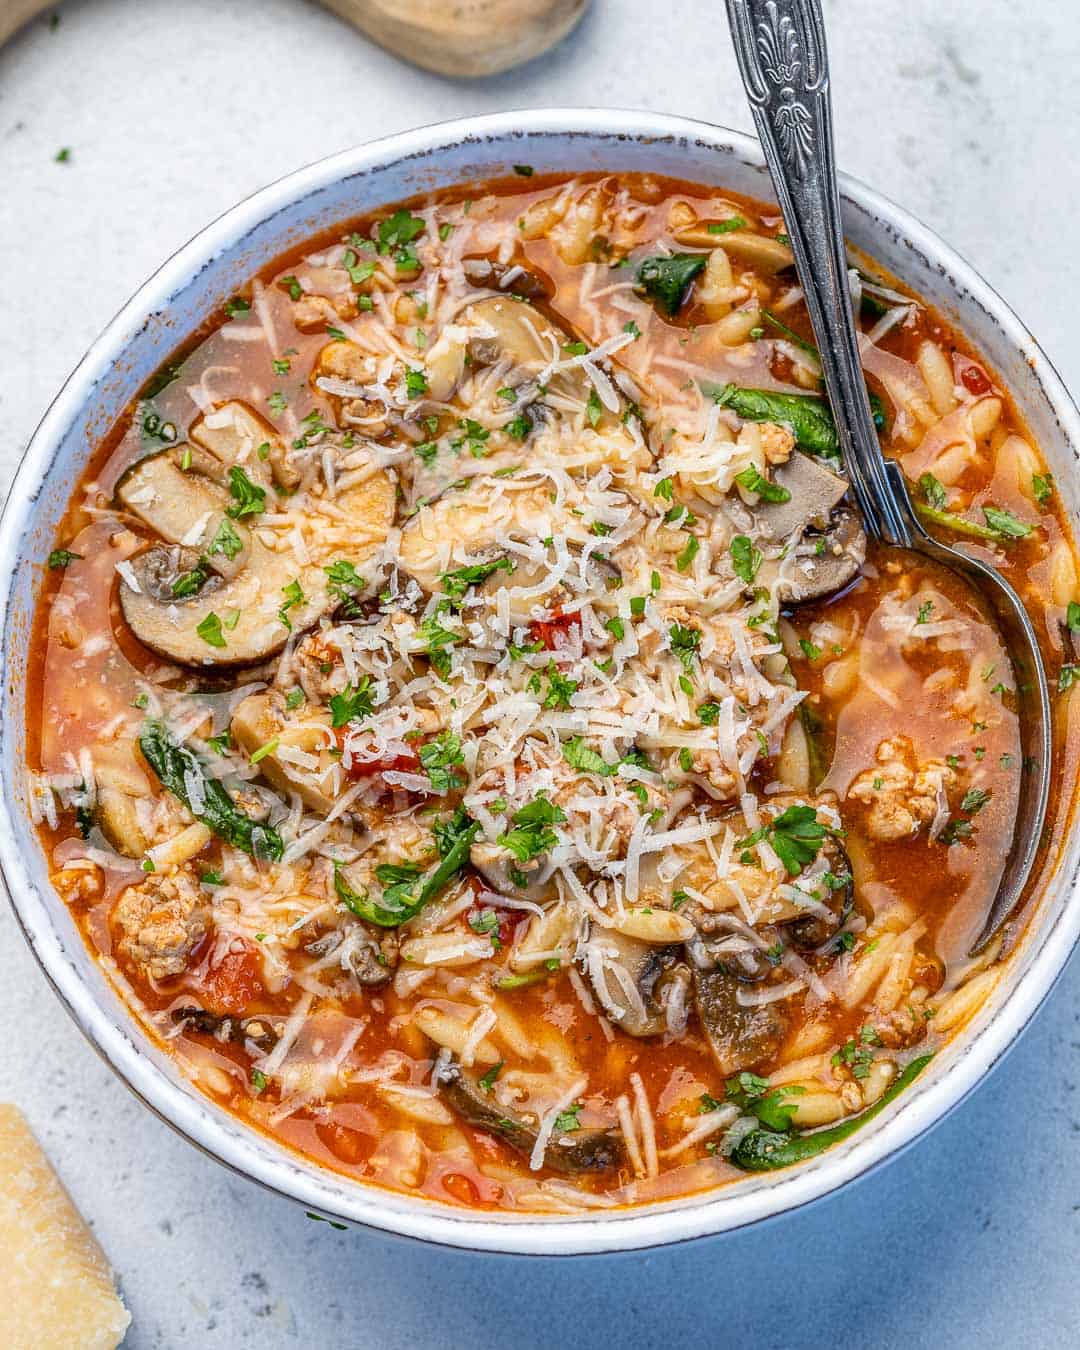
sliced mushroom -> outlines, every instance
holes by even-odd
[[[526,1158],[530,1157],[537,1142],[538,1126],[520,1113],[496,1100],[493,1094],[484,1091],[475,1077],[453,1061],[439,1075],[440,1088],[448,1104],[470,1125],[489,1131]],[[611,1129],[581,1128],[573,1131],[553,1131],[545,1149],[544,1164],[553,1170],[569,1175],[606,1170],[622,1165],[625,1155],[621,1134]]]
[[[171,545],[183,545],[186,553],[158,545],[131,561],[136,584],[124,578],[119,594],[125,619],[137,637],[156,652],[180,664],[223,667],[253,663],[282,649],[291,632],[304,630],[337,605],[322,565],[340,552],[324,535],[321,521],[316,522],[307,541],[309,561],[300,566],[291,547],[280,552],[265,546],[254,529],[227,518],[228,493],[194,461],[188,471],[178,468],[173,450],[140,460],[117,486],[121,502]],[[348,517],[359,542],[349,547],[348,559],[358,567],[375,554],[391,528],[395,506],[395,488],[387,474],[381,472],[338,494],[334,505]],[[280,615],[291,590],[298,585],[303,599],[288,604],[286,624]],[[201,581],[192,594],[182,593]]]
[[[533,540],[561,532],[562,511],[552,502],[547,488],[532,488],[502,493],[491,486],[473,483],[469,489],[444,495],[429,505],[425,505],[409,520],[401,534],[398,565],[428,592],[437,590],[442,573],[463,565],[453,559],[464,554],[470,559],[504,553],[496,541],[508,539]],[[515,584],[514,574],[502,573],[502,577]]]
[[[278,1036],[269,1019],[259,1015],[244,1018],[228,1015],[220,1015],[194,1005],[186,1005],[173,1009],[169,1015],[174,1022],[184,1027],[223,1041],[241,1044],[249,1041],[263,1052],[269,1051],[278,1040]]]
[[[685,980],[685,966],[680,963],[677,946],[658,946],[623,934],[613,929],[594,931],[586,947],[585,966],[594,993],[605,1013],[622,1032],[635,1037],[648,1037],[661,1034],[667,1029],[666,992],[669,982]]]
[[[142,459],[124,474],[117,487],[117,497],[123,506],[150,526],[163,540],[195,550],[195,559],[205,556],[207,570],[229,580],[243,570],[252,547],[249,531],[243,522],[231,520],[225,511],[231,499],[223,483],[223,468],[219,462],[182,444]]]
[[[554,868],[543,855],[523,863],[513,854],[496,843],[480,842],[473,845],[470,854],[470,863],[484,878],[493,890],[519,896],[535,902],[542,902],[554,893],[554,885],[551,879]]]
[[[518,263],[508,264],[481,257],[464,259],[462,264],[466,277],[474,285],[495,290],[503,290],[509,294],[524,297],[529,300],[548,300],[554,295],[554,286],[548,277],[529,268],[524,268]],[[512,273],[510,281],[504,280]]]
[[[273,786],[286,793],[296,792],[307,806],[325,816],[332,808],[335,800],[279,755],[280,747],[289,747],[318,756],[327,749],[328,716],[306,709],[302,721],[294,722],[288,718],[283,698],[277,693],[256,693],[243,700],[233,712],[230,730],[239,746],[252,755],[261,750],[265,751],[258,764],[261,773]]]
[[[848,488],[847,480],[813,457],[797,451],[774,472],[774,482],[788,491],[789,499],[782,502],[760,502],[755,509],[756,518],[778,542],[800,536],[818,543],[817,551],[788,565],[780,580],[779,599],[788,604],[823,598],[842,589],[857,576],[866,559],[867,539],[858,516],[853,510],[840,504]],[[762,577],[757,584],[768,584],[768,577]]]
[[[745,1007],[739,1000],[739,991],[747,986],[737,978],[720,967],[713,970],[694,970],[694,1007],[720,1074],[726,1077],[769,1060],[779,1051],[786,1031],[786,1020],[775,1002]]]
[[[208,451],[224,465],[244,464],[252,478],[260,477],[259,465],[264,462],[269,465],[275,481],[282,487],[291,490],[300,483],[300,473],[289,461],[284,443],[272,425],[241,401],[231,400],[200,416],[189,428],[189,439]]]
[[[814,889],[832,916],[828,918],[820,912],[806,914],[783,925],[786,942],[801,950],[815,950],[822,947],[843,928],[855,906],[854,880],[850,860],[843,846],[833,837],[829,837],[821,849],[828,862],[830,882],[818,884]]]
[[[468,366],[489,366],[505,361],[510,365],[505,384],[518,390],[535,384],[538,376],[551,364],[564,358],[563,348],[569,340],[568,334],[532,305],[508,296],[493,296],[468,304],[434,343],[425,361],[429,396],[438,401],[449,400]],[[546,382],[546,392],[576,403],[585,403],[589,392],[588,379],[580,368],[574,367],[554,373]]]

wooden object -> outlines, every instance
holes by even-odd
[[[564,38],[583,16],[591,0],[320,0],[324,5],[391,53],[426,69],[446,76],[473,78],[501,73],[543,54]],[[0,45],[34,17],[56,7],[52,0],[0,0]]]

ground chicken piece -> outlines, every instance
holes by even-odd
[[[785,463],[790,457],[795,445],[794,435],[787,426],[767,422],[759,424],[759,430],[762,448],[767,461],[771,466]]]
[[[158,980],[182,974],[192,951],[207,931],[207,908],[197,887],[185,874],[179,872],[172,875],[151,875],[145,881],[127,888],[119,898],[112,915],[113,924],[118,931],[118,948],[152,979]]]
[[[734,796],[735,779],[717,751],[697,748],[692,750],[690,773],[705,778],[716,791],[723,794],[725,798]],[[674,778],[676,771],[682,772],[681,752],[676,752],[669,760],[667,773]]]
[[[375,361],[356,343],[349,341],[332,341],[320,350],[317,360],[317,375],[337,378],[360,384],[366,384],[375,378]]]
[[[868,829],[872,838],[882,841],[895,841],[915,835],[922,826],[930,823],[938,810],[939,795],[956,787],[957,775],[944,761],[933,758],[918,764],[911,740],[903,735],[881,741],[876,752],[877,767],[860,773],[849,788],[848,797],[869,805]]]
[[[874,1021],[874,1029],[882,1045],[890,1049],[898,1049],[910,1047],[924,1038],[927,1030],[926,1020],[919,1011],[906,1006],[897,1009],[885,1016]]]
[[[347,675],[339,647],[327,639],[321,631],[317,630],[301,638],[294,650],[292,658],[292,667],[308,700],[315,704],[328,704],[331,697],[342,692],[348,682]]]
[[[358,310],[353,296],[339,296],[332,299],[319,295],[305,295],[293,306],[293,322],[301,332],[318,332],[328,323],[333,324],[337,318],[350,319],[356,317]]]

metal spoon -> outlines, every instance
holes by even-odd
[[[899,466],[883,457],[869,408],[853,314],[835,168],[825,31],[819,0],[726,0],[739,66],[797,264],[850,482],[868,533],[879,541],[919,553],[961,575],[979,593],[999,628],[1012,661],[1024,761],[1012,838],[997,892],[970,954],[979,954],[997,936],[1016,907],[1035,862],[1046,813],[1051,767],[1051,722],[1048,687],[1035,631],[1018,595],[993,566],[930,537],[918,519]]]

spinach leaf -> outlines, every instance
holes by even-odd
[[[669,317],[674,317],[679,311],[695,278],[706,266],[707,258],[706,254],[673,254],[647,258],[640,265],[637,276],[640,286],[650,298],[657,302]]]
[[[764,1171],[782,1168],[818,1155],[831,1146],[845,1139],[888,1106],[922,1071],[933,1057],[932,1053],[913,1059],[876,1102],[860,1114],[831,1127],[808,1133],[788,1133],[769,1128],[755,1128],[741,1140],[731,1154],[731,1162],[745,1171]]]
[[[814,344],[803,338],[769,310],[765,309],[761,312],[764,320],[783,334],[786,339],[820,362],[820,352]],[[875,427],[879,430],[885,429],[886,421],[884,405],[878,395],[868,390],[868,398]]]
[[[412,918],[446,886],[467,862],[471,846],[481,827],[460,811],[444,829],[439,842],[446,850],[440,862],[421,877],[419,865],[412,863],[382,865],[375,870],[380,883],[389,883],[378,898],[353,890],[343,876],[343,864],[334,862],[334,884],[337,895],[351,912],[366,921],[380,927],[397,927]]]
[[[202,763],[190,750],[176,743],[163,721],[152,719],[144,723],[139,742],[144,757],[164,786],[184,803],[195,817],[226,842],[261,860],[277,862],[283,857],[284,844],[280,834],[271,826],[254,821],[239,809],[219,781],[206,775]],[[193,783],[201,784],[202,809],[195,810],[188,786]]]
[[[778,423],[788,427],[801,447],[821,457],[835,459],[840,457],[840,445],[832,413],[826,400],[814,394],[792,394],[741,387],[731,383],[722,386],[702,384],[703,392],[721,406],[729,407],[745,421]]]

